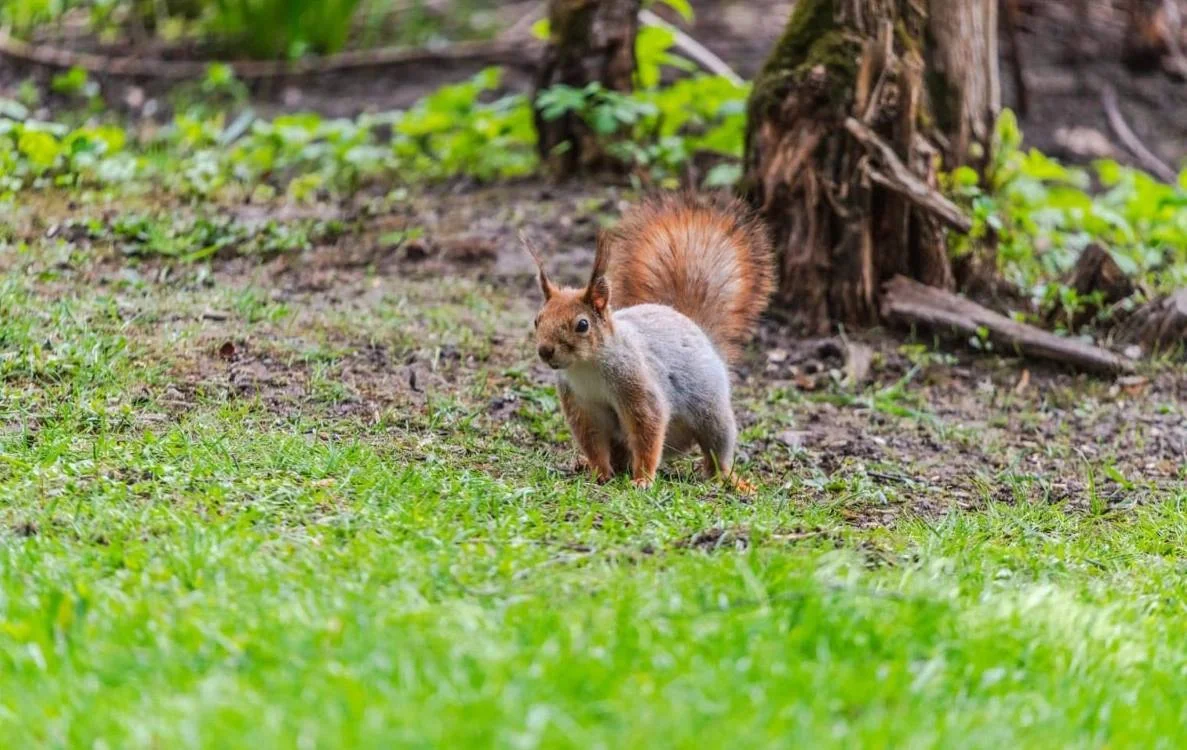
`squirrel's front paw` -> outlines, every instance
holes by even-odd
[[[756,494],[757,488],[755,485],[742,479],[736,474],[731,472],[727,474],[723,473],[718,475],[718,478],[724,482],[727,486],[740,494],[749,496]]]
[[[752,484],[744,480],[735,477],[731,479],[731,483],[734,489],[741,494],[749,496],[756,494],[757,488]]]
[[[644,476],[633,478],[632,483],[636,488],[643,489],[649,488],[653,483],[653,478]]]
[[[598,484],[604,484],[612,480],[613,474],[609,467],[594,468],[588,460],[583,456],[576,458],[573,467],[573,472],[578,475],[585,474],[589,474]]]

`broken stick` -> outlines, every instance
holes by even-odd
[[[1067,364],[1082,370],[1101,373],[1130,373],[1134,367],[1130,360],[1102,348],[1075,339],[1063,337],[1011,319],[948,291],[925,285],[902,276],[896,276],[885,285],[882,303],[882,315],[889,320],[936,329],[947,329],[968,336],[977,336],[987,333],[990,340],[999,347],[1014,350],[1023,355]]]
[[[1164,182],[1173,183],[1177,180],[1177,173],[1149,150],[1130,128],[1120,110],[1115,89],[1110,85],[1106,84],[1101,92],[1102,103],[1110,126],[1127,150],[1136,158],[1143,168],[1149,171]]]
[[[904,164],[892,147],[869,128],[855,118],[849,117],[844,125],[852,136],[865,146],[882,169],[871,166],[866,166],[866,172],[873,181],[899,194],[920,208],[935,216],[956,231],[966,234],[973,229],[972,220],[954,203],[921,179]]]

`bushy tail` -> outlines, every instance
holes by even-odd
[[[650,199],[630,210],[610,236],[609,280],[612,307],[619,309],[649,302],[671,306],[694,321],[704,330],[728,362],[734,362],[752,333],[772,294],[774,269],[770,238],[762,224],[740,201],[689,194],[680,194]]]

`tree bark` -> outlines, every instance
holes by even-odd
[[[609,90],[628,92],[633,88],[635,66],[635,44],[641,0],[548,0],[550,39],[545,50],[537,78],[533,98],[537,100],[541,92],[557,84],[580,88],[596,81]],[[604,157],[591,130],[576,113],[568,113],[554,120],[544,119],[538,104],[535,108],[535,122],[538,133],[538,147],[542,157],[567,173],[604,164]]]
[[[985,151],[974,148],[988,139],[1000,102],[996,0],[799,0],[778,45],[755,82],[749,105],[744,191],[772,228],[781,265],[780,301],[805,332],[820,335],[837,323],[864,325],[878,321],[881,285],[897,275],[946,289],[954,287],[944,228],[960,224],[937,210],[938,169],[980,163]]]

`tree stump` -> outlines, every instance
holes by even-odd
[[[743,191],[772,228],[780,265],[778,299],[805,334],[822,335],[835,324],[866,325],[878,321],[881,284],[898,275],[944,289],[955,287],[943,228],[955,224],[935,211],[947,203],[938,193],[938,169],[979,162],[973,144],[987,140],[1000,103],[997,0],[936,0],[913,2],[886,0],[798,0],[781,40],[756,79],[750,100]]]

